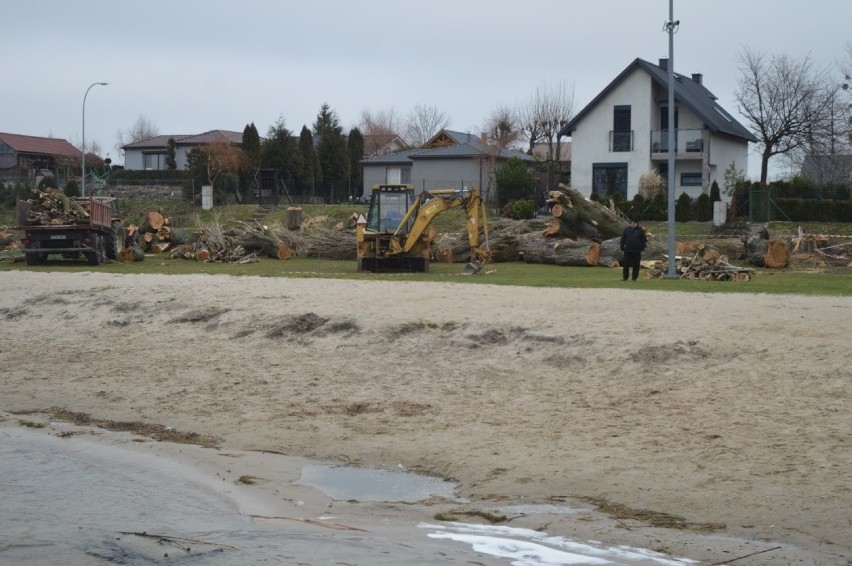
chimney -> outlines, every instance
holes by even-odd
[[[489,141],[489,135],[487,132],[483,132],[480,136],[480,142],[485,145],[488,145]]]
[[[693,73],[692,76],[692,80],[700,85],[704,84],[703,83],[703,75],[700,73]]]
[[[668,71],[668,62],[669,62],[668,58],[660,58],[659,61],[659,67],[664,70]]]

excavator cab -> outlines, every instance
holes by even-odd
[[[403,218],[415,201],[414,186],[409,184],[401,185],[379,185],[373,189],[367,217],[366,229],[378,232],[396,232]],[[407,229],[401,232],[406,233]]]

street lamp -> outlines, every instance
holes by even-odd
[[[81,178],[81,196],[86,196],[85,187],[85,162],[86,158],[85,131],[85,109],[86,99],[90,90],[95,86],[105,86],[110,83],[105,82],[94,82],[87,89],[84,96],[82,110],[82,165],[81,169],[82,173]]]
[[[669,46],[668,75],[668,135],[667,139],[668,147],[667,186],[668,203],[667,216],[668,237],[667,242],[668,246],[668,264],[667,277],[673,279],[677,277],[676,270],[675,252],[676,248],[675,241],[675,156],[676,152],[675,141],[675,124],[674,85],[674,43],[673,36],[680,24],[679,20],[674,20],[674,0],[669,0],[669,19],[664,25],[664,29],[668,34]]]

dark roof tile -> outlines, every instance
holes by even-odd
[[[65,139],[31,136],[7,133],[0,132],[0,140],[10,147],[17,153],[24,153],[70,157],[81,158],[82,152]]]

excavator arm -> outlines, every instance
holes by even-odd
[[[466,228],[471,249],[471,265],[477,271],[491,259],[488,241],[487,213],[479,192],[475,189],[456,190],[450,189],[438,189],[421,193],[401,221],[396,234],[414,218],[411,228],[405,236],[400,251],[407,254],[427,230],[436,216],[453,208],[464,207],[466,214]]]

